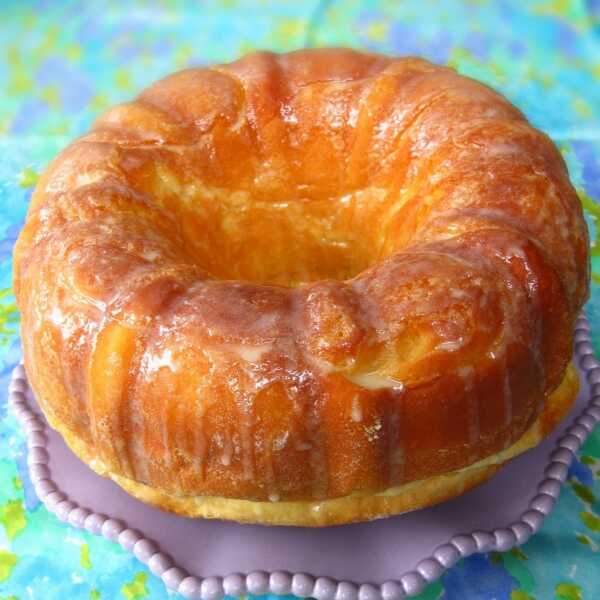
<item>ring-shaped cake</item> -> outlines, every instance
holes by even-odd
[[[337,48],[283,54],[255,53],[231,64],[181,71],[151,86],[132,102],[112,108],[55,159],[38,184],[14,254],[15,291],[21,312],[24,361],[31,385],[48,420],[82,459],[141,499],[182,514],[275,524],[324,525],[369,519],[417,508],[452,497],[489,478],[509,458],[538,443],[566,413],[577,392],[577,377],[570,365],[574,321],[588,295],[589,264],[587,232],[580,204],[557,148],[499,93],[452,70],[415,58],[392,58]]]

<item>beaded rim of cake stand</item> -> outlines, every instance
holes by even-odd
[[[590,400],[586,407],[558,441],[533,499],[518,520],[506,527],[457,535],[435,549],[431,556],[420,561],[414,569],[380,585],[365,583],[359,584],[301,573],[255,571],[247,574],[233,573],[222,577],[212,576],[204,578],[192,575],[176,565],[171,557],[161,551],[157,543],[145,537],[142,532],[128,528],[124,522],[81,506],[60,490],[51,477],[44,421],[30,407],[26,395],[28,384],[23,366],[19,365],[14,369],[9,387],[9,403],[27,437],[29,473],[37,495],[47,508],[62,521],[118,543],[148,566],[151,572],[162,579],[167,588],[178,592],[186,599],[219,600],[225,595],[237,597],[245,594],[262,595],[268,593],[315,598],[319,600],[397,600],[419,594],[427,584],[436,580],[460,559],[478,552],[505,551],[524,543],[539,530],[545,518],[553,508],[573,457],[600,419],[600,364],[593,354],[588,318],[583,314],[577,319],[574,338],[575,356],[591,387]]]

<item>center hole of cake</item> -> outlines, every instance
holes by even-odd
[[[208,198],[197,197],[186,205],[180,219],[188,247],[199,265],[213,276],[225,280],[239,280],[292,287],[311,282],[328,279],[345,280],[359,274],[378,258],[378,216],[371,207],[369,213],[363,209],[370,206],[364,191],[335,198],[270,201],[254,198],[248,193],[237,192]]]

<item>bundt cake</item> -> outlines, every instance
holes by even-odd
[[[578,377],[570,364],[574,321],[588,295],[588,237],[581,206],[556,146],[501,95],[482,84],[419,58],[393,58],[341,49],[251,54],[231,64],[185,70],[153,84],[135,100],[110,109],[53,161],[37,185],[14,255],[14,288],[21,312],[24,363],[32,388],[49,422],[85,462],[142,500],[185,515],[275,524],[324,525],[371,519],[439,502],[486,480],[509,458],[538,443],[566,413],[577,393]]]

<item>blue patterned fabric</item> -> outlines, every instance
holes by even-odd
[[[587,309],[592,321],[595,347],[600,348],[600,250],[597,244],[600,192],[600,0],[563,0],[436,0],[260,1],[240,0],[194,2],[171,0],[147,2],[90,0],[83,2],[5,2],[0,8],[0,79],[3,83],[0,109],[0,600],[38,600],[158,599],[168,597],[163,584],[129,553],[102,539],[64,525],[40,505],[27,475],[25,442],[13,417],[7,413],[5,392],[10,371],[19,358],[18,316],[11,289],[11,252],[37,178],[52,157],[74,137],[85,131],[100,110],[126,99],[156,78],[189,65],[231,60],[252,49],[289,50],[305,46],[342,45],[396,54],[418,54],[454,67],[499,89],[560,146],[586,210],[593,242],[593,293]],[[548,600],[600,599],[600,432],[596,432],[581,450],[557,506],[539,533],[521,549],[502,554],[478,555],[462,561],[421,594],[421,600]]]

